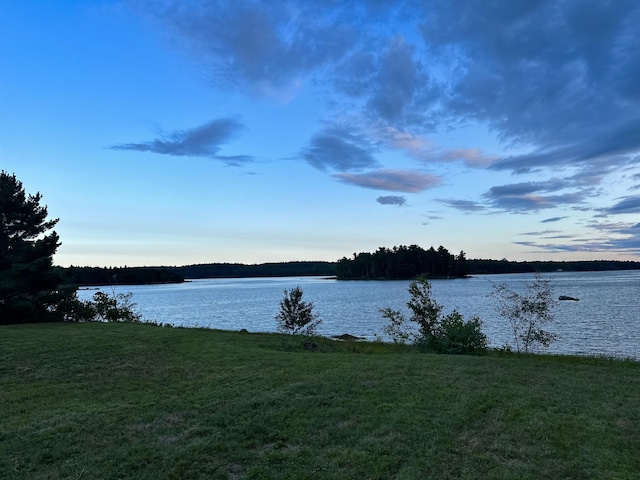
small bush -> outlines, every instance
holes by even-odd
[[[481,331],[482,323],[479,317],[474,316],[469,320],[465,322],[462,315],[455,309],[453,312],[443,317],[438,328],[433,342],[432,343],[433,349],[439,353],[456,354],[472,353],[486,350],[487,346],[487,339],[484,333]]]
[[[275,318],[278,324],[278,330],[284,333],[310,335],[315,335],[317,327],[321,322],[318,315],[314,311],[314,306],[313,302],[306,302],[302,300],[303,290],[298,286],[289,291],[285,288],[284,293],[284,297],[280,302],[280,309]]]
[[[487,338],[481,329],[482,325],[481,319],[475,316],[469,321],[465,321],[462,315],[456,310],[447,315],[442,315],[443,307],[432,298],[431,285],[424,277],[420,277],[411,283],[408,290],[411,296],[410,301],[406,304],[412,313],[410,320],[418,325],[418,332],[407,326],[405,318],[401,312],[389,308],[381,309],[382,316],[390,321],[383,328],[384,333],[390,336],[395,343],[415,343],[421,350],[442,353],[460,354],[484,351],[487,347]]]
[[[88,301],[76,301],[73,313],[70,317],[71,321],[84,322],[119,322],[142,323],[156,323],[154,322],[144,322],[141,315],[136,308],[136,304],[131,301],[132,293],[122,293],[110,295],[101,291],[97,291],[93,296],[92,300]]]

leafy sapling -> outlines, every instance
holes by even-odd
[[[314,306],[313,302],[307,302],[302,300],[303,292],[299,285],[291,290],[284,289],[284,297],[280,302],[280,308],[278,313],[276,314],[275,319],[278,324],[278,329],[283,333],[310,335],[315,335],[317,327],[321,322],[318,314],[314,310]]]
[[[534,281],[525,283],[525,290],[522,294],[508,288],[506,284],[493,284],[493,292],[489,295],[496,300],[496,312],[509,323],[515,346],[517,351],[527,353],[538,347],[547,348],[558,336],[543,328],[554,321],[554,309],[557,304],[553,294],[553,288],[549,279],[543,278],[540,274],[536,274]]]

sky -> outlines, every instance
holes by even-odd
[[[16,174],[28,193],[40,192],[63,243],[53,259],[61,266],[141,266],[228,262],[251,263],[337,259],[396,245],[443,246],[453,253],[466,252],[467,258],[522,260],[640,260],[640,2],[633,0],[464,1],[460,0],[261,1],[159,0],[4,0],[0,7],[0,169]]]

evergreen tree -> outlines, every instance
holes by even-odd
[[[76,288],[64,286],[64,274],[61,269],[53,266],[53,256],[60,244],[58,234],[51,229],[57,224],[58,219],[48,219],[47,207],[40,205],[41,197],[40,193],[27,196],[21,183],[15,176],[1,170],[0,175],[0,324],[54,321],[64,320],[75,304]]]

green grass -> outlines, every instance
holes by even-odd
[[[170,328],[131,324],[55,324],[0,327],[0,479],[108,479],[112,478],[161,479],[205,478],[306,479],[640,479],[640,362],[588,358],[514,355],[458,356],[417,354],[404,347],[372,343],[355,343],[316,339],[318,352],[305,352],[300,337]]]

